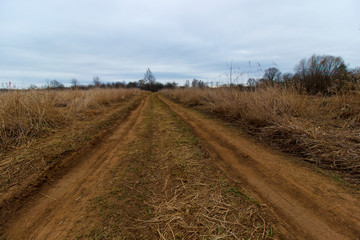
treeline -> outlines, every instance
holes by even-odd
[[[96,88],[104,88],[102,89],[109,88],[138,88],[142,90],[155,92],[164,89],[172,89],[177,87],[177,83],[173,82],[168,82],[164,84],[159,82],[148,82],[143,79],[136,81],[132,81],[127,83],[123,82],[116,82],[106,83],[101,81],[99,77],[93,77],[93,83],[84,85],[85,84],[80,84],[80,82],[74,79],[73,79],[70,87],[65,87],[65,85],[57,80],[52,80],[47,83],[42,89],[58,90],[73,89],[80,89],[84,90]],[[34,85],[30,85],[29,89],[41,89]],[[16,87],[10,88],[5,88],[2,90],[9,90]]]
[[[83,89],[83,90],[95,88],[138,88],[142,90],[155,92],[164,89],[172,89],[177,87],[177,83],[173,82],[168,82],[164,84],[156,81],[155,77],[149,68],[148,68],[144,76],[144,78],[137,81],[132,81],[127,83],[123,82],[107,82],[109,83],[102,82],[99,76],[95,76],[91,84],[84,85],[80,83],[77,79],[71,79],[71,87],[65,87],[65,85],[57,80],[52,80],[47,83],[43,88],[44,89],[56,90],[71,89]],[[4,89],[5,90],[15,89],[17,87],[8,87],[13,85],[9,82]],[[34,85],[30,85],[29,89],[38,89],[38,87]]]
[[[229,79],[229,83],[221,85],[217,84],[214,87],[236,87],[245,90],[252,90],[263,87],[272,86],[285,86],[295,88],[302,92],[305,92],[311,94],[333,94],[341,91],[346,92],[353,90],[356,90],[360,83],[360,67],[351,69],[347,66],[342,58],[329,55],[314,55],[309,58],[302,59],[295,67],[293,72],[282,73],[278,67],[271,67],[265,70],[263,77],[257,79],[253,78],[249,78],[246,84],[235,84],[234,77]],[[188,87],[203,88],[212,87],[212,84],[195,79],[186,81],[185,88]],[[231,77],[232,73],[229,74]]]
[[[245,90],[253,90],[257,88],[269,86],[290,86],[304,92],[311,94],[332,94],[340,92],[348,92],[352,90],[357,90],[360,85],[360,67],[351,69],[347,66],[342,58],[329,55],[314,55],[309,58],[302,59],[295,67],[293,72],[282,73],[277,66],[265,69],[263,77],[257,79],[253,78],[249,78],[246,84],[237,84],[233,81],[232,72],[229,75],[229,84],[220,85],[217,83],[214,87],[213,83],[205,82],[194,78],[191,82],[187,80],[184,86],[180,86],[186,88],[190,87],[197,88],[220,87],[236,87]],[[164,89],[173,89],[179,86],[174,82],[168,82],[164,84],[156,81],[155,77],[148,67],[143,79],[126,83],[124,82],[114,82],[108,83],[102,82],[99,76],[95,76],[91,84],[83,85],[76,79],[71,79],[71,86],[67,87],[62,83],[56,80],[51,80],[42,88],[59,90],[71,88],[76,89],[107,88],[138,88],[142,90],[155,92]],[[2,84],[2,91],[16,89],[11,83]],[[37,86],[31,84],[30,89],[37,89]]]
[[[360,82],[360,68],[349,69],[342,58],[328,55],[314,55],[309,58],[302,59],[295,67],[293,72],[282,73],[277,67],[271,67],[265,70],[263,77],[259,79],[250,78],[247,83],[247,86],[251,88],[272,85],[270,86],[279,85],[290,86],[295,87],[310,94],[315,94],[319,93],[324,94],[332,94],[341,91],[347,92],[356,88]]]
[[[164,84],[159,82],[147,82],[142,79],[140,79],[140,80],[127,83],[125,86],[127,88],[138,88],[142,90],[155,92],[159,91],[163,89],[173,89],[177,87],[177,83],[173,82],[168,82]]]
[[[132,88],[139,88],[142,90],[150,91],[152,92],[156,92],[163,89],[172,89],[176,88],[177,84],[178,83],[172,82],[168,82],[165,84],[159,83],[161,82],[156,82],[156,78],[149,68],[148,68],[144,75],[144,78],[136,82],[129,82],[127,85],[127,87]]]
[[[319,93],[324,94],[330,94],[342,91],[356,90],[353,88],[360,83],[360,68],[349,69],[342,58],[328,55],[314,55],[309,58],[302,59],[294,68],[294,73],[289,72],[283,74],[278,68],[274,67],[268,68],[265,72],[262,78],[257,80],[253,79],[248,80],[248,86],[274,85],[288,85],[295,86],[311,94],[315,94]]]

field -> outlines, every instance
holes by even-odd
[[[96,110],[114,103],[123,101],[135,94],[136,91],[108,89],[96,89],[87,91],[79,90],[72,91],[70,90],[59,91],[49,90],[32,90],[26,91],[16,90],[8,92],[4,92],[0,94],[0,120],[2,124],[0,134],[1,151],[7,150],[16,147],[20,146],[30,140],[55,129],[62,128],[82,119],[91,117],[91,115],[96,114]]]
[[[324,169],[333,170],[341,174],[350,183],[360,183],[360,94],[358,90],[344,94],[339,94],[332,96],[311,95],[303,94],[293,88],[275,87],[259,88],[253,91],[246,91],[236,88],[230,88],[204,89],[194,88],[171,90],[166,90],[162,93],[177,102],[181,103],[217,118],[230,122],[239,127],[247,133],[256,137],[267,144],[274,146],[283,151],[302,158],[306,161],[313,163]]]
[[[0,93],[1,147],[0,178],[0,239],[356,239],[360,234],[359,158],[360,128],[360,96],[357,91],[330,96],[306,95],[292,89],[277,86],[244,91],[237,88],[190,88],[167,90],[156,93],[130,89],[117,89],[9,91]]]
[[[1,170],[0,193],[4,194],[12,187],[18,187],[25,183],[31,175],[38,175],[47,167],[76,151],[80,150],[82,146],[96,140],[96,135],[101,134],[102,130],[108,128],[116,121],[120,114],[124,114],[134,108],[138,104],[141,93],[136,90],[111,90],[96,89],[85,91],[78,90],[50,91],[45,90],[29,91],[20,90],[0,93],[0,120],[2,124],[0,130]]]

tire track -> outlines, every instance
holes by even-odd
[[[120,161],[120,156],[126,150],[121,147],[134,139],[134,130],[141,121],[144,110],[149,101],[149,96],[147,96],[136,109],[131,112],[127,118],[111,135],[104,139],[100,145],[83,156],[80,164],[50,186],[44,188],[29,202],[19,211],[18,216],[14,218],[7,224],[8,230],[5,237],[8,239],[63,239],[66,235],[76,224],[80,224],[90,200],[99,193],[107,183],[109,176],[108,172]]]
[[[171,109],[190,125],[208,150],[220,160],[219,167],[236,181],[240,181],[245,189],[269,206],[273,210],[278,222],[278,227],[282,235],[287,239],[360,239],[360,204],[359,197],[348,192],[335,184],[330,183],[328,178],[323,177],[315,173],[310,169],[285,159],[273,151],[258,145],[242,136],[236,134],[212,120],[205,119],[199,114],[183,107],[163,97],[159,96]]]

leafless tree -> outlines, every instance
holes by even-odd
[[[100,87],[101,85],[101,81],[99,76],[95,76],[93,79],[93,84],[94,82],[95,87]]]
[[[249,78],[247,82],[247,85],[251,87],[252,87],[256,86],[257,82],[255,78]]]
[[[55,89],[58,88],[64,88],[64,84],[63,84],[56,80],[51,80],[48,85],[50,89],[51,88]]]
[[[155,76],[153,74],[150,69],[151,68],[148,68],[144,76],[144,79],[145,83],[155,84],[156,80]]]
[[[299,63],[295,68],[295,77],[308,92],[313,93],[321,92],[324,93],[328,91],[332,87],[336,84],[340,84],[346,80],[347,74],[347,68],[342,58],[328,55],[318,56],[314,55],[307,59],[302,59]]]
[[[281,73],[279,69],[275,67],[272,67],[265,70],[264,77],[263,76],[264,81],[268,82],[272,85],[276,82],[280,82],[281,80]]]
[[[72,87],[77,88],[79,85],[79,81],[77,79],[73,78],[71,81]]]

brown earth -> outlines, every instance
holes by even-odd
[[[4,228],[3,238],[8,239],[172,239],[273,239],[360,239],[360,204],[358,192],[349,190],[305,165],[265,147],[227,127],[196,112],[185,108],[161,96],[153,94],[141,103],[115,131],[95,147],[82,156],[78,156],[79,163],[66,174],[53,183],[42,187],[39,191],[23,201],[23,207],[16,211],[9,211]],[[177,114],[183,121],[178,118],[173,112]]]

